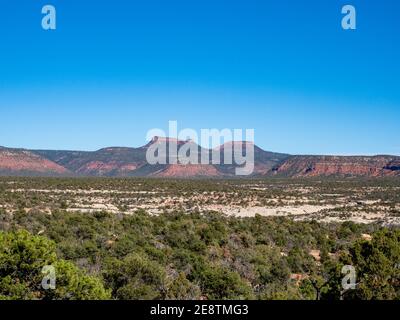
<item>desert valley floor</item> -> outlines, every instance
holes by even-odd
[[[50,214],[56,210],[71,212],[90,212],[105,211],[117,214],[133,214],[139,210],[143,210],[150,214],[160,214],[173,211],[190,212],[216,212],[240,217],[269,216],[284,216],[299,220],[316,220],[322,222],[352,221],[358,223],[376,223],[384,225],[400,225],[400,179],[274,179],[252,180],[184,180],[132,178],[128,179],[106,178],[14,178],[0,178],[0,209],[8,213],[23,211],[27,213],[44,212]]]

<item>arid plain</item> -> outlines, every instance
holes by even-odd
[[[159,214],[176,211],[187,212],[218,212],[226,215],[239,217],[270,216],[283,216],[299,220],[314,220],[322,222],[352,221],[358,223],[376,223],[384,225],[400,225],[400,180],[396,178],[390,179],[299,179],[226,180],[178,179],[120,178],[0,178],[0,208],[10,214],[21,210],[28,213],[43,212],[50,214],[56,210],[71,212],[90,212],[105,211],[116,214],[133,214],[139,210],[145,211],[150,214]]]

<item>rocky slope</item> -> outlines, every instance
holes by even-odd
[[[400,176],[400,158],[392,156],[374,156],[370,157],[362,156],[292,156],[277,166],[273,168],[270,174],[273,175],[289,177],[306,177],[329,176],[358,176],[373,177],[396,176]]]
[[[50,160],[62,166],[78,175],[89,176],[122,176],[129,175],[135,170],[146,163],[145,154],[145,150],[133,148],[127,148],[116,147],[112,148],[106,148],[92,152],[70,151],[58,151],[46,150],[32,151],[37,154]]]
[[[50,160],[49,160],[27,150],[19,149],[12,149],[8,148],[0,147],[0,175],[47,175],[51,176],[66,175],[72,174],[71,172],[62,166]]]
[[[165,177],[214,177],[235,176],[236,164],[229,165],[217,164],[201,164],[201,153],[206,150],[193,142],[161,137],[154,137],[149,143],[139,148],[124,148],[120,147],[106,148],[92,152],[70,151],[37,150],[33,152],[54,162],[64,167],[77,175],[88,176],[142,176]],[[255,163],[254,174],[266,174],[272,167],[288,157],[287,155],[265,151],[254,145],[255,159]],[[160,164],[150,165],[146,159],[146,154],[151,147],[153,151],[160,147],[165,144],[164,152],[166,164]],[[181,163],[177,163],[176,159],[170,158],[170,148],[176,148],[178,151],[188,155],[190,154],[197,160],[197,164],[192,164],[186,165]],[[218,148],[210,150],[208,159],[211,161],[213,152],[220,156],[220,163],[224,163],[226,147],[230,146],[226,143]],[[244,155],[246,142],[235,142],[235,144],[242,143]],[[154,152],[155,157],[161,156],[156,152]],[[232,150],[232,159],[234,159]]]
[[[209,160],[212,154],[220,157],[220,163],[206,164],[201,164],[201,155],[204,150],[198,145],[190,141],[184,141],[168,138],[155,137],[147,144],[138,148],[112,147],[91,152],[75,151],[35,150],[0,148],[0,175],[31,175],[54,176],[60,175],[81,176],[98,176],[121,177],[137,176],[164,177],[182,177],[186,178],[195,177],[234,177],[237,164],[224,164],[227,156],[234,159],[233,146],[241,144],[244,154],[247,146],[252,143],[242,141],[231,144],[227,143],[210,151]],[[271,152],[263,150],[255,145],[251,145],[254,149],[254,171],[252,176],[301,177],[336,176],[352,176],[375,177],[400,176],[400,157],[392,156],[298,156]],[[169,149],[176,146],[179,153],[187,154],[189,148],[198,164],[175,163],[169,155]],[[154,155],[159,156],[164,153],[167,164],[149,164],[146,158],[146,153],[150,150],[155,150],[163,144],[166,148],[162,151],[158,150]]]

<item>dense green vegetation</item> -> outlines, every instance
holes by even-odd
[[[0,299],[110,299],[110,293],[103,286],[99,279],[87,275],[72,263],[64,260],[58,259],[56,253],[55,243],[43,237],[30,235],[27,231],[19,230],[19,231],[8,233],[0,233]],[[42,272],[44,266],[53,266],[55,271],[57,284],[54,288],[46,291],[42,285],[42,279],[49,274]]]
[[[21,210],[10,214],[0,207],[0,298],[12,299],[201,299],[400,299],[400,230],[393,228],[386,228],[375,225],[358,225],[350,222],[325,224],[313,221],[305,222],[296,222],[286,218],[270,218],[258,216],[251,218],[233,218],[210,212],[205,214],[178,212],[152,215],[140,210],[131,215],[102,212],[90,213],[72,213],[59,209],[50,214],[39,212],[32,214]],[[343,265],[355,266],[357,277],[356,289],[344,292],[341,285],[342,277],[341,270]],[[40,286],[42,277],[41,270],[44,265],[55,265],[57,281],[55,290],[43,290]],[[363,239],[363,234],[372,234],[372,239]]]
[[[0,299],[400,299],[400,232],[398,227],[400,212],[400,179],[323,179],[195,180],[85,178],[30,178],[0,177]],[[323,207],[318,213],[280,217],[229,217],[210,209],[205,205],[220,205],[233,210],[255,206],[262,208],[300,207],[306,204]],[[56,274],[56,289],[42,289],[43,266],[53,266]],[[342,266],[355,267],[356,289],[344,290]],[[345,220],[364,217],[369,224],[356,224]]]

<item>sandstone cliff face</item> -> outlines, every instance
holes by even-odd
[[[197,177],[220,177],[224,175],[218,171],[216,167],[212,165],[192,164],[187,165],[177,164],[169,165],[164,169],[152,175],[154,176],[161,177],[178,177],[182,178]]]
[[[29,151],[25,150],[16,149],[0,148],[0,173],[4,175],[19,175],[32,174],[65,175],[70,173],[67,169],[51,161],[33,153]]]
[[[187,178],[194,177],[234,177],[237,164],[224,164],[224,156],[230,156],[230,152],[226,152],[227,144],[212,150],[220,156],[221,164],[192,164],[187,165],[179,164],[162,164],[150,165],[146,160],[146,152],[150,147],[164,142],[169,146],[173,142],[179,151],[188,142],[167,138],[154,137],[147,145],[137,148],[114,147],[101,149],[93,152],[76,151],[32,150],[0,148],[0,175],[36,175],[55,176],[60,175],[125,177],[132,176],[179,177]],[[400,157],[390,156],[294,156],[266,151],[252,144],[254,148],[254,173],[247,178],[266,176],[295,177],[344,176],[379,177],[400,176]],[[200,163],[200,156],[203,149],[194,143],[190,142]],[[234,142],[234,146],[241,145],[244,153],[249,142]],[[168,147],[166,150],[168,156]]]
[[[376,156],[372,157],[354,156],[292,156],[278,166],[274,167],[271,173],[275,175],[293,177],[306,177],[329,176],[359,176],[372,177],[395,176],[400,176],[399,158],[389,156]]]
[[[201,155],[203,151],[211,151],[204,149],[190,140],[184,141],[171,138],[155,137],[147,144],[138,148],[128,148],[118,147],[106,148],[92,152],[43,150],[35,151],[37,154],[57,163],[78,175],[87,176],[148,176],[171,177],[215,177],[234,176],[238,165],[234,164],[224,165],[225,149],[229,143],[227,143],[218,148],[211,150],[219,155],[221,164],[201,164]],[[254,175],[266,174],[271,168],[282,160],[287,158],[288,155],[264,151],[250,142],[238,141],[231,146],[241,146],[244,154],[246,151],[246,144],[254,148],[254,157],[255,161],[254,170]],[[170,159],[169,150],[170,146],[179,151],[186,150],[190,150],[199,164],[181,165],[183,164],[173,164],[171,160],[175,160],[175,163],[177,159]],[[146,160],[146,154],[150,147],[158,147],[165,152],[166,164],[149,165]],[[210,163],[214,155],[210,152],[209,157]],[[232,151],[230,163],[234,160]],[[162,144],[166,147],[161,148]]]
[[[133,148],[127,148],[116,147],[112,148],[107,148],[92,152],[70,151],[55,151],[51,150],[33,151],[36,153],[57,163],[78,175],[89,176],[128,176],[146,162],[145,155],[145,150],[141,150]]]

